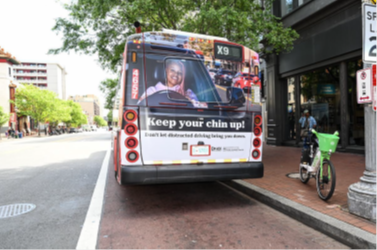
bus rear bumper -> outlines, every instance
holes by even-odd
[[[259,178],[263,177],[263,162],[248,162],[246,163],[219,163],[213,164],[193,165],[189,164],[185,165],[170,165],[152,166],[148,165],[144,166],[122,166],[121,169],[122,184],[147,184],[170,183],[195,182],[208,181],[225,180],[238,179]]]

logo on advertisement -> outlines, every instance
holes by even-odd
[[[237,147],[223,147],[223,150],[228,152],[243,151],[244,151],[244,149]]]
[[[213,147],[212,146],[211,151],[220,151],[223,149],[220,147]]]

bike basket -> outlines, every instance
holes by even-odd
[[[339,140],[339,137],[335,135],[331,134],[317,133],[317,137],[319,141],[319,145],[320,151],[324,152],[328,152],[331,150],[333,154],[336,150],[337,145]]]

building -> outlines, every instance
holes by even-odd
[[[370,2],[366,0],[275,0],[273,4],[273,14],[281,18],[283,25],[295,29],[300,36],[294,44],[294,49],[288,53],[275,54],[261,56],[264,60],[263,71],[267,114],[267,144],[276,145],[298,145],[300,141],[299,131],[300,131],[299,119],[303,110],[308,109],[317,122],[317,131],[327,133],[333,133],[339,130],[340,138],[337,151],[352,152],[365,154],[366,163],[364,173],[359,182],[351,185],[348,194],[348,207],[350,212],[370,220],[376,221],[376,121],[376,113],[372,111],[371,106],[358,104],[356,98],[356,72],[365,67],[362,58],[362,3]],[[292,129],[297,133],[292,137]]]
[[[52,91],[56,93],[60,99],[66,100],[66,77],[67,73],[64,68],[60,65],[56,63],[29,62],[23,62],[19,65],[15,65],[13,69],[13,73],[14,77],[18,82],[32,84],[42,89],[46,89]]]
[[[1,130],[0,133],[5,133],[9,128],[13,128],[15,130],[24,132],[25,135],[30,133],[30,119],[26,116],[22,116],[18,117],[16,111],[15,105],[10,103],[10,100],[15,100],[15,95],[16,89],[20,84],[14,79],[13,72],[14,67],[21,63],[13,56],[0,47],[0,105],[5,113],[9,113],[10,115],[9,123],[4,125]]]
[[[90,95],[85,95],[81,96],[77,95],[68,97],[68,100],[71,100],[79,104],[82,108],[88,119],[88,123],[91,125],[94,125],[94,116],[100,116],[100,103],[98,98],[94,95],[88,94]]]
[[[356,71],[363,67],[362,58],[362,33],[361,2],[357,0],[336,1],[332,0],[275,0],[273,7],[273,11],[276,16],[281,17],[284,26],[294,28],[301,37],[295,41],[294,48],[291,52],[278,55],[269,55],[264,58],[265,67],[264,76],[266,83],[265,96],[267,100],[268,125],[267,138],[267,143],[277,145],[297,145],[300,141],[299,135],[292,137],[290,118],[294,114],[294,131],[299,131],[298,119],[306,108],[317,121],[319,130],[328,133],[340,132],[340,139],[341,150],[363,153],[365,141],[364,134],[364,107],[356,102]]]

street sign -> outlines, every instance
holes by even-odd
[[[377,111],[377,89],[376,80],[377,76],[376,75],[376,64],[373,64],[372,69],[372,74],[373,90],[373,110],[376,111]]]
[[[357,101],[359,104],[370,103],[373,101],[372,90],[372,72],[371,68],[361,70],[357,71]]]
[[[367,4],[363,4],[363,58],[363,62],[365,63],[369,63],[371,64],[376,62],[376,18],[377,20],[376,13],[376,7],[375,5]]]

